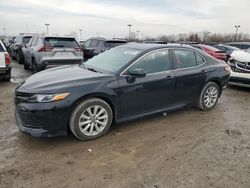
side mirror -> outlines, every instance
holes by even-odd
[[[128,71],[128,75],[129,75],[133,77],[142,78],[146,76],[146,72],[142,69],[133,69],[135,70],[130,70]]]
[[[25,48],[28,48],[28,43],[26,43],[25,46]]]

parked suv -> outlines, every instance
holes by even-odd
[[[84,52],[84,59],[86,60],[91,58],[105,51],[110,49],[127,43],[127,41],[123,39],[114,39],[96,38],[91,38],[85,42],[83,46]]]
[[[25,69],[31,69],[35,72],[43,70],[49,68],[62,65],[71,64],[78,64],[82,63],[83,59],[83,53],[82,49],[77,42],[74,37],[65,36],[47,36],[41,35],[39,36],[34,36],[26,46],[22,49],[24,54],[25,59],[24,66]]]
[[[6,49],[1,40],[0,41],[0,78],[2,78],[7,81],[9,81],[11,77],[11,68],[10,63],[11,61],[8,53]]]
[[[23,64],[24,60],[23,51],[22,53],[22,48],[28,43],[29,43],[30,40],[34,34],[28,34],[22,33],[18,35],[15,39],[14,44],[11,49],[11,58],[15,60],[18,60],[16,61],[20,64]]]

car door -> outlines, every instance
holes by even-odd
[[[194,102],[200,94],[202,86],[204,85],[208,71],[205,65],[205,60],[196,52],[190,49],[174,49],[172,50],[173,54],[173,59],[175,67],[175,81],[176,79],[175,87],[175,103],[179,105],[185,105]]]
[[[173,101],[174,85],[174,77],[172,67],[171,58],[169,50],[165,49],[161,49],[149,53],[143,56],[136,61],[128,68],[122,73],[119,79],[120,90],[119,91],[120,100],[121,112],[123,118],[131,118],[138,115],[145,114],[152,112],[156,112],[171,106]],[[146,76],[141,78],[134,78],[129,75],[129,72],[138,69],[145,71]]]

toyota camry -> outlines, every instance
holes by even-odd
[[[116,47],[97,56],[80,65],[64,66],[43,71],[32,76],[18,86],[15,93],[16,117],[19,128],[23,131],[37,137],[51,137],[72,134],[80,140],[89,140],[97,138],[105,134],[113,124],[144,117],[148,115],[170,111],[183,108],[187,106],[193,105],[204,111],[210,110],[214,108],[221,94],[229,79],[231,68],[225,63],[216,59],[200,50],[185,45],[163,44],[129,44]]]

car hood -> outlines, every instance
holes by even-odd
[[[242,51],[233,51],[232,55],[231,53],[231,58],[232,58],[240,62],[250,62],[250,54],[246,52]]]
[[[105,74],[100,73],[87,70],[83,68],[78,65],[75,65],[71,66],[64,66],[47,70],[38,73],[33,75],[26,79],[26,81],[19,87],[16,89],[20,92],[39,93],[54,93],[60,90],[61,89],[79,86],[79,85],[90,84],[94,82],[99,82],[105,79],[106,78],[113,77],[113,75]]]

